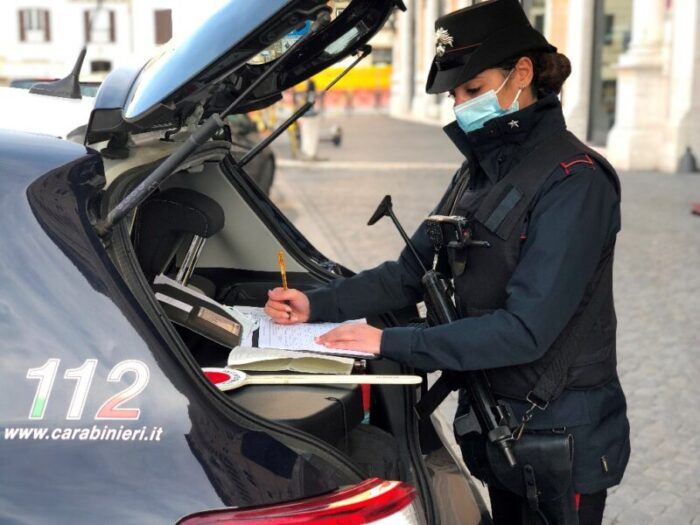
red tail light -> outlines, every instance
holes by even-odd
[[[177,525],[288,525],[311,524],[317,525],[414,524],[420,523],[414,503],[416,498],[415,488],[405,483],[394,481],[384,481],[373,477],[357,485],[322,496],[311,498],[290,503],[242,510],[227,509],[203,512],[191,515],[181,520]]]

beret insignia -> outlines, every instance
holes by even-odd
[[[446,47],[452,47],[454,43],[454,39],[449,33],[446,29],[441,27],[436,30],[435,36],[436,42],[436,56],[441,57],[446,53]]]

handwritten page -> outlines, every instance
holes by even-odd
[[[258,322],[265,319],[269,319],[269,316],[265,313],[264,308],[247,306],[235,306],[231,308],[233,308],[238,312],[246,316],[252,320]]]
[[[352,371],[354,360],[349,358],[301,352],[267,348],[255,348],[235,347],[229,355],[228,366],[233,368],[250,371],[288,371],[319,374],[348,374]]]
[[[263,348],[274,348],[295,351],[302,351],[326,355],[331,355],[361,359],[373,359],[377,357],[372,353],[345,349],[331,349],[314,342],[315,338],[343,324],[358,323],[365,323],[365,320],[356,320],[343,323],[309,323],[293,325],[280,325],[276,323],[266,314],[262,308],[238,307],[236,309],[257,320],[259,326],[258,339],[258,347]],[[252,336],[242,339],[241,346],[252,346]]]
[[[267,317],[263,309],[259,308],[240,306],[226,306],[225,304],[224,309],[237,320],[242,327],[241,342],[240,341],[241,346],[253,347],[252,341],[254,332],[259,329],[259,323],[260,319]]]

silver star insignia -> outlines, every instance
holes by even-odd
[[[454,43],[454,39],[449,33],[446,29],[441,27],[436,30],[435,36],[436,42],[436,56],[441,57],[446,53],[446,47],[452,47]]]
[[[511,129],[519,128],[519,121],[517,120],[512,120],[507,124],[509,125]]]

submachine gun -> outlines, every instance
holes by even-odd
[[[416,411],[420,419],[426,419],[453,390],[464,388],[468,391],[471,406],[481,427],[483,434],[502,451],[510,467],[516,466],[516,460],[512,450],[513,432],[511,428],[512,416],[507,406],[497,401],[492,394],[485,371],[472,371],[458,372],[445,370],[430,390],[426,392],[416,406]],[[426,268],[411,241],[393,212],[391,196],[386,195],[367,224],[372,225],[385,216],[389,216],[393,222],[424,273],[421,281],[424,294],[424,299],[428,312],[428,323],[432,326],[450,323],[460,319],[452,299],[452,287],[450,281],[435,269],[435,263],[432,269]],[[426,221],[427,230],[436,255],[443,247],[457,256],[457,264],[466,264],[466,248],[473,246],[489,247],[488,242],[472,240],[469,222],[465,217],[451,216],[431,216]]]

